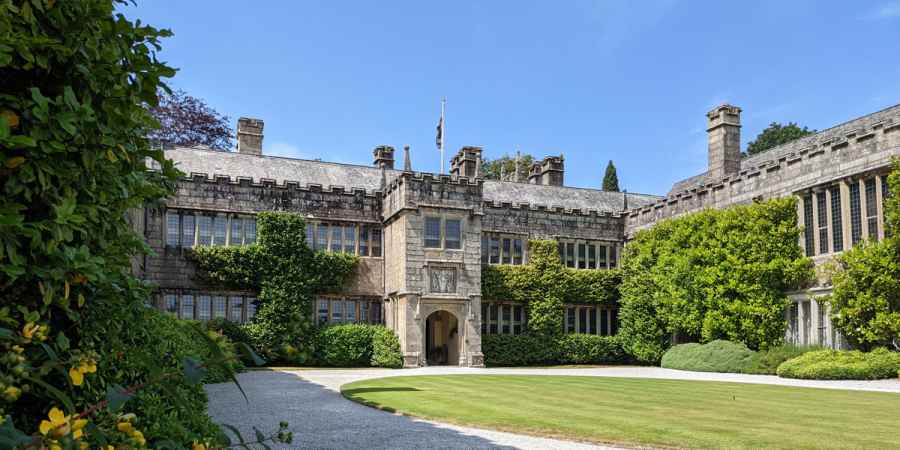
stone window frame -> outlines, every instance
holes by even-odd
[[[482,232],[481,259],[482,265],[522,265],[527,264],[528,256],[527,235],[523,234],[495,232]],[[496,255],[496,261],[491,260],[494,255],[490,254],[493,250],[492,243],[496,239],[498,252]],[[508,239],[510,252],[507,260],[504,244]],[[521,246],[519,255],[517,255],[516,248],[516,242]],[[503,262],[508,260],[510,262]]]
[[[335,227],[341,227],[341,236],[340,253],[346,253],[367,258],[383,258],[382,229],[381,225],[367,222],[335,221],[331,220],[306,220],[306,233],[307,245],[314,251],[322,251],[333,252],[334,245]],[[353,227],[352,237],[353,241],[353,252],[347,252],[347,227]],[[322,230],[325,230],[325,241],[324,246],[321,242]],[[364,233],[366,236],[365,245],[361,245]],[[362,253],[364,248],[366,254]]]
[[[614,336],[618,331],[618,308],[605,305],[595,304],[583,304],[573,303],[564,305],[563,324],[563,330],[564,334],[589,334],[605,336]],[[592,328],[590,323],[582,324],[582,318],[587,317],[589,321],[591,317],[590,311],[593,310],[595,315],[593,322],[594,327]],[[587,330],[587,333],[582,333],[581,330]]]
[[[427,250],[439,250],[451,252],[460,252],[464,251],[466,230],[467,230],[466,215],[461,213],[456,213],[444,211],[438,212],[427,212],[423,213],[422,224],[422,247]],[[440,236],[439,239],[439,246],[426,246],[427,223],[429,219],[438,219]],[[459,248],[452,248],[447,246],[447,220],[459,221]]]
[[[247,323],[255,316],[257,296],[251,294],[222,291],[211,291],[187,289],[179,290],[165,290],[159,293],[156,306],[160,311],[171,313],[178,319],[202,321],[223,318],[236,323]],[[201,318],[200,298],[209,298],[209,305],[207,318]],[[224,317],[217,313],[216,305],[218,299],[224,299]],[[240,318],[234,318],[234,304],[240,304]],[[175,312],[170,310],[170,306],[174,306]],[[187,311],[191,311],[188,318]]]
[[[619,250],[621,243],[615,241],[561,237],[557,237],[556,240],[558,244],[561,262],[565,267],[583,270],[608,270],[617,268],[620,262],[618,256],[622,253]],[[590,264],[591,256],[591,247],[594,247],[594,263],[592,268]],[[584,263],[584,267],[582,267],[581,250],[583,245],[585,250],[583,259]],[[572,265],[568,264],[571,259]],[[601,255],[606,255],[602,259]],[[572,252],[570,256],[570,248]]]
[[[255,215],[251,214],[175,208],[167,208],[163,215],[162,226],[163,243],[166,248],[192,248],[200,245],[200,238],[201,218],[209,217],[209,230],[210,246],[232,246],[249,245],[256,242],[255,235],[256,224]],[[218,223],[223,223],[225,233],[224,244],[218,244],[216,229]],[[235,239],[234,232],[234,219],[240,219],[241,227],[239,239]],[[177,245],[173,245],[171,238],[175,236],[172,227],[177,221],[178,233]],[[192,237],[189,245],[185,243],[187,235]],[[190,231],[185,227],[187,222],[191,222]],[[252,238],[248,238],[250,229],[253,229]]]
[[[515,335],[524,333],[527,329],[527,309],[523,303],[508,301],[482,301],[481,310],[481,335],[494,334],[510,334]],[[492,320],[492,307],[496,307],[497,318]],[[509,310],[509,318],[508,323],[504,316],[504,312]],[[515,318],[516,310],[520,312],[519,320]],[[509,327],[504,332],[504,326]],[[492,330],[491,326],[495,326],[495,330]]]
[[[375,297],[357,296],[323,295],[319,295],[314,298],[312,312],[312,320],[315,325],[320,326],[349,323],[366,324],[383,324],[382,300]],[[341,313],[342,318],[339,322],[334,320],[334,307],[337,302],[341,302],[343,309]],[[346,313],[348,304],[352,304],[354,320],[348,322]],[[322,304],[324,304],[325,319],[322,318]]]

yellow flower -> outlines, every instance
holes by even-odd
[[[136,430],[132,433],[132,437],[137,441],[139,445],[143,446],[147,443],[141,431]]]
[[[79,370],[83,373],[95,373],[97,369],[96,366],[96,362],[93,360],[85,360],[87,361],[82,361],[80,367],[79,365]]]
[[[192,450],[206,450],[206,446],[202,443],[197,443],[199,442],[194,441],[192,446]]]
[[[79,450],[86,450],[88,449],[90,444],[86,442],[81,442],[79,445]]]
[[[21,334],[25,338],[27,342],[30,342],[33,337],[35,332],[39,330],[39,326],[32,322],[28,322],[23,328]]]
[[[15,352],[21,354],[24,350],[24,348],[18,345],[14,345],[12,348]]]
[[[115,447],[111,445],[107,445],[107,446],[106,450],[115,450]]]
[[[88,422],[86,419],[76,419],[72,424],[72,429],[74,430],[73,435],[73,439],[80,439],[83,434],[82,428],[84,428]]]
[[[68,372],[73,384],[76,386],[81,386],[83,382],[83,375],[82,371],[75,367],[71,367]]]
[[[4,399],[10,402],[16,401],[19,397],[21,393],[21,389],[14,386],[9,386],[4,390],[3,395]]]
[[[118,422],[117,427],[118,431],[128,433],[130,434],[134,430],[130,422]]]
[[[70,430],[68,421],[69,419],[62,411],[55,407],[54,406],[48,414],[49,421],[45,420],[42,421],[39,426],[39,430],[42,435],[49,435],[50,437],[57,438],[64,436],[69,433]]]
[[[49,450],[62,450],[62,448],[56,441],[52,441],[49,447]]]

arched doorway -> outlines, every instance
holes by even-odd
[[[457,365],[459,360],[459,343],[458,320],[454,315],[446,311],[441,310],[434,312],[427,317],[425,329],[425,339],[426,361],[427,365]]]

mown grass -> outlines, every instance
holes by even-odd
[[[900,412],[900,394],[716,382],[598,377],[506,375],[395,376],[356,382],[342,386],[343,395],[349,399],[382,409],[438,421],[514,432],[595,442],[684,448],[861,449],[900,448],[900,432],[896,429]]]

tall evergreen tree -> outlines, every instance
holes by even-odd
[[[605,175],[603,181],[602,190],[610,192],[619,192],[620,190],[616,169],[611,159],[606,168]]]

